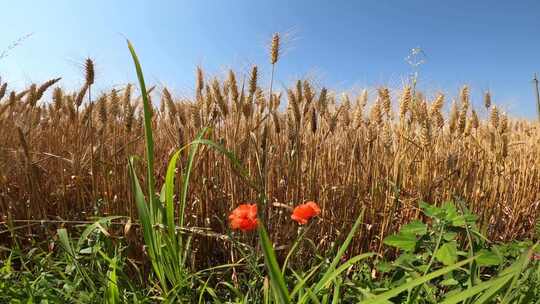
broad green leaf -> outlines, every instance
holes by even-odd
[[[400,265],[404,266],[409,267],[419,259],[419,257],[410,253],[404,252],[406,253],[402,253],[396,260],[395,258],[394,264]]]
[[[425,202],[420,202],[420,207],[422,208],[425,215],[432,218],[437,218],[442,219],[440,218],[444,215],[444,211],[442,209],[435,206],[427,203]]]
[[[418,220],[415,220],[405,225],[400,229],[400,233],[406,234],[410,234],[422,236],[426,234],[427,232],[427,225],[422,222]]]
[[[467,225],[474,225],[477,219],[478,218],[467,210],[464,211],[464,214],[460,214],[457,209],[453,202],[447,202],[443,205],[443,209],[445,213],[445,219],[453,225],[451,226],[463,228]]]
[[[457,216],[448,217],[448,218],[450,221],[452,226],[464,228],[466,225],[466,220],[464,216],[460,215],[455,215]]]
[[[489,266],[498,265],[503,262],[502,261],[502,257],[501,257],[494,252],[486,249],[483,249],[478,252],[478,257],[476,261],[479,267],[480,266]]]
[[[445,217],[446,221],[450,222],[452,226],[461,227],[465,227],[466,222],[464,217],[458,213],[458,211],[454,203],[452,202],[445,202],[443,205],[443,209],[445,212]]]
[[[397,234],[391,235],[385,238],[384,240],[384,244],[395,247],[407,251],[414,251],[416,244],[417,240],[415,235],[413,234],[407,234],[399,233]]]
[[[464,217],[466,222],[470,225],[474,225],[476,222],[478,218],[478,216],[467,211],[463,216]]]
[[[386,261],[380,261],[376,266],[376,268],[379,272],[384,273],[390,272],[390,271],[394,269],[394,268],[391,263],[390,263]]]
[[[457,260],[457,243],[455,242],[450,242],[444,244],[436,251],[435,256],[436,259],[441,262],[445,265],[450,265],[454,264]]]
[[[457,233],[452,231],[447,231],[449,232],[445,232],[443,236],[443,239],[447,241],[451,241],[455,239],[457,235]]]

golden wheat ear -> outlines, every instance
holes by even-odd
[[[272,65],[276,64],[279,58],[280,50],[280,37],[279,33],[275,33],[272,38],[270,52],[270,62]]]
[[[85,77],[85,84],[89,86],[94,84],[95,76],[95,72],[94,63],[92,59],[91,58],[87,58],[84,63]]]

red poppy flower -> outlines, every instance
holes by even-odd
[[[291,215],[291,219],[297,222],[299,223],[297,224],[303,225],[307,223],[309,219],[320,214],[321,210],[319,206],[314,202],[313,201],[309,201],[296,207],[293,211],[293,214]]]
[[[237,208],[233,210],[229,216],[230,226],[232,229],[244,231],[249,231],[255,229],[257,226],[258,221],[257,220],[257,204],[240,204]]]

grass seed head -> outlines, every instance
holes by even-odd
[[[85,61],[84,65],[85,73],[85,84],[88,86],[90,86],[94,84],[95,76],[95,72],[94,63],[92,59],[91,58],[87,58]]]
[[[7,89],[7,83],[3,83],[0,87],[0,99],[1,99],[5,96]]]
[[[403,91],[400,102],[400,119],[404,119],[407,113],[410,111],[412,95],[411,92],[411,87],[407,85]]]
[[[491,96],[490,92],[488,91],[487,90],[484,94],[484,104],[485,108],[489,110],[489,107],[490,109],[492,103]]]
[[[280,48],[280,37],[279,33],[275,33],[272,38],[270,54],[270,61],[272,65],[276,64],[279,58]]]
[[[258,74],[258,69],[256,65],[253,65],[250,76],[249,81],[249,90],[248,92],[249,96],[254,96],[257,88]]]
[[[500,115],[497,106],[493,106],[490,113],[490,120],[491,126],[495,129],[497,129],[499,127],[499,123]]]
[[[215,77],[212,83],[212,92],[214,99],[217,103],[221,111],[223,118],[227,117],[227,116],[229,112],[229,107],[222,94],[219,81]]]

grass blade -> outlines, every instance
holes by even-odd
[[[476,295],[485,290],[494,287],[498,287],[493,290],[485,295],[490,297],[511,280],[513,276],[511,275],[505,275],[505,276],[480,283],[474,286],[452,296],[444,300],[441,304],[454,304],[459,303],[468,299]],[[486,300],[478,299],[479,300],[473,303],[484,303]]]
[[[84,230],[78,240],[77,245],[79,248],[83,245],[82,244],[95,229],[98,229],[99,225],[102,225],[116,219],[124,218],[124,216],[109,216],[107,217],[101,218],[92,224],[88,225]]]
[[[282,304],[286,304],[290,303],[290,298],[288,290],[286,286],[284,278],[276,259],[274,249],[273,251],[272,245],[265,228],[260,222],[258,228],[259,235],[264,255],[265,263],[267,267],[272,285],[277,294]]]
[[[317,293],[322,290],[328,282],[330,282],[329,278],[331,277],[338,264],[348,248],[356,231],[360,225],[363,219],[365,209],[362,209],[358,217],[350,231],[347,237],[343,243],[340,247],[336,255],[325,273],[322,278],[313,289],[314,292]]]
[[[117,258],[115,257],[113,258],[112,258],[109,265],[109,269],[107,275],[108,283],[107,281],[106,298],[108,304],[115,304],[120,303],[120,296],[116,271],[117,267]]]
[[[169,162],[166,174],[165,181],[165,210],[167,225],[168,232],[171,239],[175,239],[175,231],[176,229],[174,219],[174,183],[176,171],[176,166],[180,151],[175,152]]]
[[[376,304],[387,303],[386,301],[394,297],[407,290],[425,283],[435,278],[443,275],[452,271],[460,268],[460,267],[469,263],[478,258],[475,256],[441,269],[420,277],[390,290],[365,301],[364,303],[369,304]]]
[[[182,182],[182,188],[180,201],[179,222],[179,227],[184,227],[184,220],[185,208],[187,200],[188,189],[189,187],[189,182],[195,156],[198,149],[199,140],[201,139],[208,130],[208,128],[203,128],[199,133],[194,141],[190,144],[191,146],[190,152],[188,158],[188,162],[186,170],[184,174],[184,178]]]
[[[144,120],[145,143],[147,162],[147,178],[150,208],[150,213],[152,217],[156,216],[156,203],[154,197],[154,189],[155,185],[154,176],[154,144],[152,130],[151,104],[149,103],[143,72],[138,57],[131,42],[127,40],[128,47],[132,57],[136,70],[137,75],[139,82],[143,102]]]

